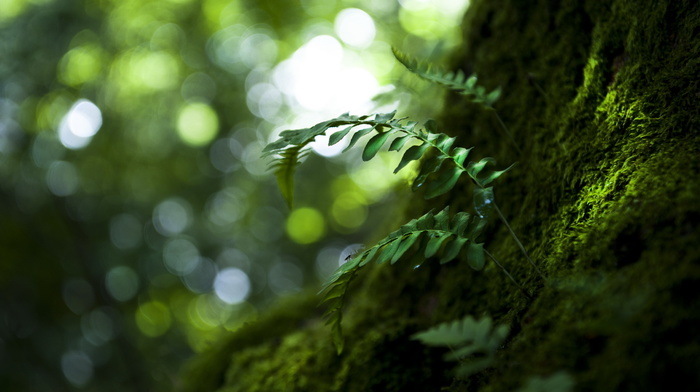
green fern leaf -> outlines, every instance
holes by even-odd
[[[473,103],[477,103],[488,109],[492,109],[494,103],[500,96],[500,87],[486,94],[485,88],[476,85],[477,79],[476,75],[472,75],[465,79],[464,73],[460,71],[456,73],[452,72],[439,72],[421,64],[396,48],[392,46],[392,51],[396,59],[407,69],[418,76],[424,79],[456,91],[461,94],[470,97]]]
[[[445,193],[450,191],[456,184],[463,171],[460,167],[453,167],[445,171],[432,182],[429,184],[428,189],[425,195],[425,199],[430,199],[441,195]]]
[[[431,257],[435,255],[438,251],[444,242],[452,236],[452,233],[446,233],[432,237],[431,237],[425,249],[424,256],[426,259]]]
[[[424,160],[426,161],[422,162],[418,176],[414,180],[412,186],[412,190],[416,191],[425,184],[429,176],[434,173],[438,171],[447,157],[443,154],[439,154]]]
[[[451,241],[446,244],[445,249],[442,256],[440,260],[440,264],[444,264],[456,258],[459,253],[463,247],[470,241],[466,238],[458,237]]]
[[[379,256],[377,256],[376,263],[378,264],[382,264],[387,261],[391,260],[398,249],[400,245],[401,241],[397,239],[392,239],[386,244],[384,248],[380,250]]]
[[[477,271],[483,269],[485,262],[485,257],[484,253],[483,244],[479,244],[471,243],[468,248],[467,253],[467,261],[472,268]]]
[[[413,146],[406,150],[400,162],[396,168],[395,167],[394,173],[397,173],[409,163],[414,160],[420,159],[424,154],[431,146],[429,143],[426,142],[420,145]]]
[[[463,166],[466,159],[468,155],[472,148],[467,149],[460,147],[456,147],[452,152],[451,154],[452,158],[458,165]]]
[[[362,157],[363,161],[368,161],[372,159],[377,153],[387,140],[391,134],[390,132],[381,132],[371,138],[367,143],[363,151]]]
[[[479,371],[491,365],[496,351],[508,335],[509,328],[505,325],[499,325],[494,328],[492,319],[488,317],[477,320],[471,316],[467,316],[462,319],[444,323],[424,331],[412,335],[412,339],[417,340],[428,346],[444,346],[452,348],[452,352],[446,355],[444,359],[450,361],[461,360],[470,355],[483,353],[484,357],[462,363],[456,370],[458,376],[465,377]]]
[[[354,126],[355,125],[350,125],[352,126],[347,127],[340,131],[334,133],[329,136],[329,146],[335,145],[336,144],[342,140],[350,131]]]
[[[421,236],[424,232],[412,232],[403,240],[402,240],[400,245],[392,257],[390,261],[391,264],[395,264],[403,255],[408,249],[410,249]]]
[[[345,152],[352,148],[360,138],[368,134],[375,129],[373,128],[375,127],[368,127],[370,128],[366,128],[356,131],[353,135],[349,143],[346,147],[343,152]]]
[[[413,137],[413,136],[409,134],[407,135],[401,136],[394,139],[390,145],[389,150],[390,151],[400,151]]]

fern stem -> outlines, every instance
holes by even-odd
[[[502,129],[503,129],[505,133],[508,137],[513,146],[520,155],[522,154],[522,151],[517,144],[511,134],[508,128],[503,121],[498,113],[494,108],[493,112]]]
[[[520,290],[528,299],[531,299],[531,297],[525,290],[513,277],[501,263],[489,252],[485,249],[484,248],[484,253],[499,267],[502,269],[502,270],[508,277]]]
[[[529,82],[533,84],[537,91],[543,95],[545,99],[545,100],[549,102],[550,100],[549,96],[540,85],[540,84],[536,82],[534,75],[530,73],[527,75]]]
[[[505,217],[502,213],[500,209],[495,202],[493,199],[493,205],[501,220],[505,225],[509,231],[512,237],[515,241],[529,262],[535,269],[536,271],[544,281],[548,281],[547,280],[544,275],[541,271],[535,264],[516,235]]]

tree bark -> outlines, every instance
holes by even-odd
[[[529,295],[525,296],[493,262],[481,271],[473,271],[463,258],[444,265],[416,256],[393,265],[369,266],[354,279],[343,322],[347,349],[337,356],[313,295],[302,295],[225,339],[215,348],[195,359],[184,373],[184,391],[466,391],[555,390],[568,391],[565,381],[557,386],[552,374],[565,374],[577,391],[654,391],[667,389],[700,390],[700,235],[699,119],[700,115],[700,2],[677,0],[552,1],[473,0],[464,20],[464,44],[457,56],[456,67],[475,72],[488,91],[499,86],[504,90],[493,111],[486,111],[457,96],[449,96],[440,122],[443,131],[458,137],[457,144],[474,148],[475,155],[495,157],[503,168],[517,161],[515,168],[500,178],[494,187],[496,200],[518,237],[546,278],[542,279],[524,257],[503,223],[494,218],[480,239]],[[456,378],[451,371],[457,363],[442,361],[443,350],[425,346],[410,338],[415,332],[468,315],[487,316],[511,329],[491,366],[468,377]],[[425,202],[417,194],[406,216],[416,217],[418,211],[450,205],[452,211],[471,211],[471,184],[463,183],[443,197]],[[502,119],[512,139],[501,128]],[[534,384],[551,383],[541,390]]]

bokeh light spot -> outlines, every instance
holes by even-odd
[[[353,46],[360,48],[366,48],[373,42],[376,32],[376,28],[373,19],[365,12],[356,8],[349,8],[341,11],[337,16],[335,20],[335,30],[341,40],[347,44]]]
[[[243,270],[236,268],[225,268],[218,273],[214,281],[214,289],[217,297],[228,304],[234,304],[244,301],[249,295],[251,288],[249,277]]]
[[[165,265],[169,272],[178,276],[183,276],[193,271],[197,266],[200,261],[200,254],[198,249],[192,242],[185,238],[176,238],[168,241],[163,249],[163,256]]]
[[[101,60],[100,62],[101,50],[97,46],[82,46],[69,50],[61,60],[59,78],[66,85],[75,87],[94,80],[98,77],[101,69]]]
[[[177,123],[177,131],[182,141],[189,145],[197,147],[205,145],[212,141],[217,135],[219,126],[219,122],[217,114],[210,106],[203,103],[193,103],[185,106],[180,110]]]
[[[171,198],[162,202],[154,209],[153,218],[153,223],[157,231],[161,234],[166,236],[170,236],[178,234],[184,231],[189,225],[192,219],[192,214],[190,205],[185,200],[178,198]]]
[[[307,207],[294,210],[288,217],[286,224],[286,231],[290,238],[296,242],[302,244],[308,244],[313,243],[322,238],[325,233],[325,222],[323,216],[318,210]]]
[[[179,72],[177,60],[169,53],[165,51],[158,51],[154,52],[141,52],[135,53],[131,59],[130,68],[130,75],[133,83],[156,90],[169,88],[175,85],[179,81],[178,74]]]
[[[276,295],[283,295],[300,291],[303,283],[303,272],[298,266],[290,262],[279,262],[272,266],[270,270],[268,279],[270,288]]]
[[[82,314],[89,310],[94,305],[94,293],[91,285],[84,280],[78,279],[71,279],[64,283],[63,290],[63,299],[68,308],[76,314]]]
[[[111,269],[106,275],[105,281],[107,290],[113,298],[119,301],[127,301],[134,297],[138,290],[139,286],[139,278],[134,270],[126,266],[118,266]]]
[[[351,229],[355,229],[361,226],[365,221],[368,214],[366,201],[359,193],[353,192],[347,192],[342,194],[334,200],[331,210],[332,215],[336,223],[345,228]]]
[[[55,196],[68,196],[73,194],[78,190],[79,180],[77,172],[73,164],[63,161],[54,161],[49,167],[46,178],[46,182],[49,189]]]
[[[129,250],[137,248],[141,244],[142,238],[142,223],[132,214],[123,213],[115,216],[110,221],[110,238],[113,244],[118,248],[124,250]]]
[[[68,351],[61,358],[61,368],[66,379],[72,384],[77,387],[83,387],[89,383],[93,376],[93,362],[87,354],[81,351]]]
[[[166,305],[158,301],[151,301],[140,305],[136,312],[135,321],[140,331],[145,335],[149,337],[157,337],[163,335],[170,328],[172,321],[170,313]]]
[[[191,291],[195,293],[204,293],[209,292],[212,288],[213,282],[217,274],[217,269],[215,264],[210,259],[204,258],[200,258],[199,262],[195,266],[193,270],[182,277],[186,287]]]
[[[113,312],[116,310],[108,308],[104,308],[102,309],[97,309],[81,317],[81,328],[83,335],[87,341],[96,346],[101,345],[113,339],[115,335],[115,327],[112,319],[106,310]]]
[[[100,109],[93,103],[82,98],[75,103],[61,121],[58,132],[61,143],[66,147],[70,149],[79,149],[88,145],[93,137],[98,131],[102,124],[102,115]]]

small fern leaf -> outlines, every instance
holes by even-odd
[[[471,243],[468,248],[467,253],[467,261],[470,266],[475,270],[479,271],[484,268],[485,262],[485,256],[483,247],[483,243],[481,244]]]
[[[376,114],[375,117],[375,121],[379,122],[380,123],[387,123],[395,117],[396,111],[392,111],[394,112],[380,114]]]
[[[450,155],[457,165],[463,166],[466,159],[468,155],[472,148],[466,149],[461,147],[457,147],[452,150],[452,151]]]
[[[491,164],[495,164],[495,159],[488,157],[476,162],[471,162],[467,165],[466,169],[470,177],[481,187],[485,187],[493,181],[512,168],[516,164],[514,164],[503,170],[497,171],[487,169],[487,166]]]
[[[375,129],[373,128],[375,127],[368,127],[370,128],[366,128],[356,131],[351,138],[351,139],[348,145],[343,151],[344,152],[345,152],[352,148],[357,142],[362,137],[368,134]]]
[[[409,163],[414,160],[420,159],[424,154],[432,145],[426,142],[420,145],[410,147],[404,154],[397,167],[395,168],[394,173],[397,173]]]
[[[400,239],[393,239],[385,245],[378,257],[377,256],[376,263],[379,264],[383,264],[384,262],[392,260],[392,259],[399,248],[401,243]]]
[[[435,181],[430,183],[427,191],[425,195],[425,199],[430,199],[441,195],[450,191],[456,184],[463,171],[460,167],[456,166],[452,168],[443,172]]]
[[[472,220],[470,214],[465,212],[459,212],[454,215],[452,219],[450,224],[452,232],[461,237],[463,237],[466,230],[469,226]],[[472,236],[466,236],[471,237]]]
[[[444,234],[438,235],[431,237],[425,249],[424,256],[426,259],[431,257],[435,255],[441,247],[444,242],[452,236],[451,232]]]
[[[380,247],[376,246],[370,249],[362,255],[362,260],[359,264],[359,268],[371,262],[374,258]]]
[[[406,238],[402,240],[400,245],[392,257],[390,261],[391,264],[395,264],[405,253],[409,249],[410,249],[421,236],[424,232],[420,231],[416,231],[409,234]]]
[[[495,158],[487,157],[482,159],[478,162],[471,162],[467,165],[466,169],[469,174],[474,180],[478,182],[481,171],[485,168],[487,164],[495,164]]]
[[[393,140],[389,147],[389,151],[398,151],[402,149],[406,144],[409,141],[414,137],[411,135],[405,135],[396,138]]]
[[[452,146],[456,140],[456,138],[450,137],[448,135],[440,133],[436,139],[435,142],[436,147],[439,150],[444,154],[448,154],[448,153],[452,147]]]
[[[334,133],[329,136],[329,146],[335,145],[336,144],[342,140],[350,131],[354,126],[355,125],[352,125],[347,127],[340,131]]]
[[[419,218],[415,221],[414,226],[416,230],[429,230],[433,228],[435,224],[435,215],[432,214],[432,210]],[[448,210],[450,206],[446,206],[444,210]]]
[[[367,143],[363,151],[362,156],[363,161],[368,161],[372,159],[377,153],[387,140],[391,134],[390,132],[381,132],[371,138]]]
[[[488,170],[485,174],[484,172],[480,173],[479,180],[479,184],[483,187],[487,186],[493,181],[499,177],[504,173],[510,170],[515,164],[515,163],[503,170],[498,171]]]
[[[440,260],[440,264],[444,264],[456,258],[459,253],[464,246],[470,241],[466,238],[457,237],[453,240],[449,242],[445,245],[445,249],[442,256]]]
[[[433,229],[444,231],[449,231],[450,227],[449,223],[450,219],[449,212],[449,206],[447,206],[437,214],[434,217],[434,224]]]
[[[420,170],[418,176],[414,180],[412,186],[412,190],[416,191],[425,184],[429,176],[434,173],[438,171],[441,167],[447,156],[439,154],[429,158],[422,162]]]

